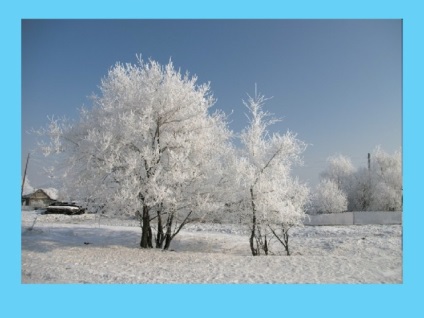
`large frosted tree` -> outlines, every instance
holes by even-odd
[[[301,155],[306,147],[305,143],[297,139],[295,134],[289,131],[282,135],[278,133],[269,134],[268,127],[277,121],[262,109],[267,98],[255,92],[255,97],[249,97],[244,103],[249,111],[249,126],[240,134],[243,148],[236,164],[236,173],[239,183],[242,220],[249,226],[250,234],[249,242],[252,255],[268,254],[270,250],[269,243],[272,237],[277,238],[284,246],[289,256],[288,239],[288,231],[292,226],[301,225],[304,217],[304,209],[308,196],[308,191],[307,187],[291,176],[291,169],[294,164],[301,163]]]
[[[176,70],[171,62],[164,66],[153,60],[145,62],[139,58],[137,64],[116,64],[101,82],[100,95],[93,98],[93,108],[83,109],[77,122],[72,124],[62,120],[52,119],[48,127],[41,132],[50,139],[41,146],[46,155],[55,155],[57,163],[50,172],[62,180],[69,196],[86,204],[88,209],[103,213],[135,215],[139,217],[142,230],[140,244],[142,248],[153,247],[153,241],[157,247],[168,248],[172,239],[187,222],[215,209],[223,171],[230,133],[227,129],[224,116],[221,112],[210,113],[214,100],[208,84],[198,85],[196,77]]]

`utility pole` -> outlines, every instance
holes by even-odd
[[[368,154],[368,168],[369,172],[371,168],[371,156],[369,152]]]
[[[27,169],[30,156],[30,153],[28,153],[26,164],[25,168],[24,173],[22,184],[21,193],[21,199],[23,195],[23,192],[26,176]]]

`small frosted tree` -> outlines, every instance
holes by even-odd
[[[297,178],[291,178],[282,184],[285,190],[280,193],[278,199],[279,204],[278,209],[271,210],[267,217],[268,228],[271,232],[278,242],[282,244],[287,255],[290,255],[289,240],[289,230],[295,226],[303,226],[303,221],[305,217],[305,207],[308,203],[309,199],[309,188],[304,184],[300,183]]]
[[[340,189],[335,181],[326,179],[322,179],[316,188],[313,198],[313,210],[318,213],[327,213],[340,212],[347,211],[348,203],[347,197],[345,193]]]
[[[241,134],[243,149],[236,165],[237,175],[240,187],[242,216],[244,222],[249,226],[250,234],[249,241],[252,255],[268,254],[270,249],[269,243],[273,236],[287,246],[286,251],[289,256],[288,241],[288,231],[292,226],[301,225],[304,217],[304,208],[308,195],[307,187],[291,177],[291,169],[294,164],[301,163],[301,155],[306,148],[306,144],[296,138],[296,135],[289,131],[283,135],[276,133],[271,135],[267,128],[278,120],[270,118],[270,114],[262,110],[266,99],[263,95],[258,95],[255,91],[255,97],[251,97],[243,104],[249,109],[249,125]]]
[[[54,155],[58,162],[50,172],[63,181],[68,194],[86,204],[87,208],[102,213],[122,215],[137,215],[140,221],[141,231],[140,247],[145,248],[153,247],[153,237],[158,248],[168,248],[171,241],[188,221],[213,210],[216,205],[214,190],[218,189],[230,132],[226,129],[225,117],[221,112],[209,113],[215,101],[210,92],[209,84],[198,85],[196,76],[184,75],[169,62],[165,67],[152,60],[145,62],[140,57],[137,64],[116,64],[101,82],[100,95],[93,98],[93,106],[91,110],[83,109],[78,122],[70,124],[62,120],[52,119],[46,130],[40,132],[50,138],[41,147],[46,155]]]

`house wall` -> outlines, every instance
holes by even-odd
[[[52,200],[48,199],[30,199],[29,201],[29,205],[34,207],[41,208],[47,207],[49,204],[53,202]]]
[[[24,199],[24,204],[35,208],[44,208],[46,207],[53,202],[55,201],[51,199],[51,198],[42,191],[41,190],[37,190],[37,191],[33,193]]]

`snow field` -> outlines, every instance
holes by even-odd
[[[87,214],[78,216],[54,215],[39,215],[34,212],[22,212],[22,283],[117,283],[121,284],[182,283],[211,283],[215,284],[242,283],[278,284],[285,283],[402,283],[402,229],[400,225],[331,226],[292,228],[290,245],[292,253],[288,258],[276,242],[273,246],[274,256],[251,257],[247,234],[238,226],[202,223],[189,224],[172,242],[170,251],[163,251],[155,249],[146,250],[138,248],[141,231],[136,220],[103,218],[99,221],[94,215]]]

